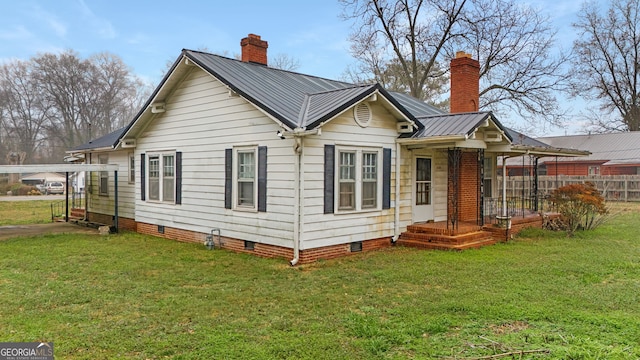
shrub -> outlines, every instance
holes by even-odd
[[[39,195],[39,191],[36,187],[19,183],[15,183],[10,186],[10,190],[13,196],[14,195],[35,195],[34,191],[38,193]]]
[[[551,195],[550,199],[555,205],[562,218],[562,222],[566,231],[571,235],[577,230],[584,230],[593,229],[602,223],[604,216],[607,212],[603,197],[592,182],[586,182],[579,184],[572,184],[564,186],[554,190]]]

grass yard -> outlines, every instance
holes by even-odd
[[[28,201],[0,201],[0,226],[9,225],[38,224],[51,222],[51,203],[60,202],[60,200],[30,200]]]
[[[468,359],[522,351],[530,352],[514,358],[575,359],[640,359],[640,213],[624,205],[625,212],[600,229],[568,238],[559,233],[532,231],[509,243],[463,252],[443,252],[396,248],[292,268],[283,260],[265,259],[166,240],[129,233],[102,237],[73,235],[20,238],[0,242],[0,341],[53,341],[58,359],[156,359],[165,358],[188,359]]]

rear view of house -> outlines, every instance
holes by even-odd
[[[411,226],[418,223],[441,223],[452,232],[465,222],[483,226],[485,198],[499,193],[494,181],[496,157],[536,152],[563,155],[572,151],[519,144],[490,112],[478,112],[478,89],[479,63],[462,52],[452,63],[452,114],[447,114],[405,94],[388,92],[378,84],[357,85],[267,67],[267,42],[252,33],[241,41],[242,61],[197,51],[184,50],[141,110],[127,127],[77,148],[89,162],[119,164],[128,176],[118,178],[120,225],[142,233],[185,241],[201,242],[212,233],[224,248],[289,259],[294,264],[392,245]],[[97,221],[111,223],[116,179],[106,173],[93,173],[88,180],[88,217]]]

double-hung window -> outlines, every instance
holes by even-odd
[[[267,146],[243,146],[225,149],[224,200],[224,205],[226,209],[263,212],[267,211]]]
[[[381,149],[357,149],[339,148],[337,151],[337,167],[338,171],[337,182],[337,211],[356,211],[363,210],[378,209],[380,204],[380,199],[382,194],[380,185],[381,181],[381,172],[380,165]]]
[[[99,174],[99,185],[98,183],[99,191],[99,195],[104,196],[108,196],[108,179],[109,175],[108,171],[100,171]],[[108,164],[108,155],[106,154],[100,154],[98,157],[99,164]]]
[[[135,158],[133,153],[130,153],[129,156],[128,160],[129,166],[128,179],[128,183],[132,184],[135,183]]]
[[[236,208],[255,209],[256,205],[256,197],[257,193],[256,178],[256,152],[255,148],[250,148],[246,149],[238,149],[236,153],[237,161],[237,167],[236,180],[237,184],[236,204]]]
[[[175,199],[175,153],[165,153],[163,154],[150,154],[148,158],[148,196],[149,200],[174,203]]]

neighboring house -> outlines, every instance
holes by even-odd
[[[27,185],[43,185],[49,182],[60,182],[64,184],[66,181],[65,175],[63,174],[48,172],[40,172],[42,173],[25,174],[24,173],[20,179],[20,182]]]
[[[479,63],[463,53],[451,62],[452,114],[447,114],[407,95],[389,92],[379,85],[356,85],[267,67],[267,42],[252,34],[242,40],[242,61],[185,49],[129,126],[70,151],[83,154],[89,163],[119,164],[120,169],[117,181],[120,226],[147,234],[180,240],[202,242],[209,233],[220,234],[224,248],[292,259],[292,265],[391,245],[414,224],[441,224],[452,235],[461,224],[472,224],[475,232],[485,223],[484,199],[499,192],[496,186],[496,157],[530,153],[565,156],[582,152],[553,148],[518,140],[489,112],[478,112]],[[87,179],[89,219],[110,224],[113,217],[115,178],[107,173],[92,173]]]
[[[538,140],[553,147],[580,149],[589,151],[591,155],[578,157],[542,157],[538,159],[538,175],[576,175],[580,176],[597,175],[640,175],[640,132],[635,132],[560,136],[539,138]],[[533,174],[533,161],[520,159],[511,159],[507,161],[508,176],[517,176]]]

